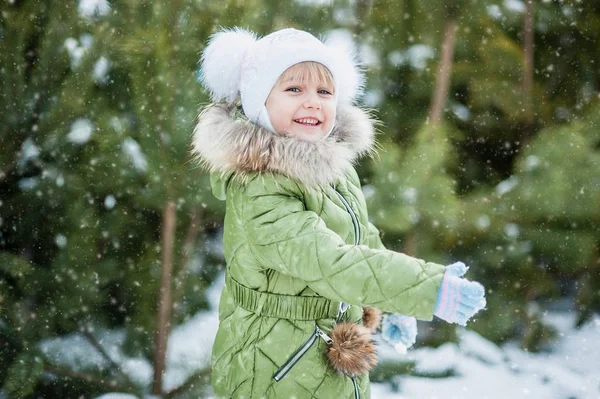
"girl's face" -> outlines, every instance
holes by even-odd
[[[302,79],[296,74],[289,74],[282,79],[279,79],[271,91],[266,102],[266,107],[273,127],[278,134],[289,136],[308,141],[316,141],[322,138],[332,129],[336,116],[336,102],[333,85],[321,82],[314,78]]]

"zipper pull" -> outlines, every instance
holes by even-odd
[[[339,309],[339,310],[342,314],[346,312],[351,306],[350,304],[347,304],[343,302],[340,302]]]
[[[316,334],[319,336],[329,345],[333,343],[333,340],[323,331],[317,326],[316,329]]]
[[[343,302],[340,302],[338,308],[337,316],[336,317],[336,321],[339,322],[343,314],[349,309],[351,305],[347,304]]]

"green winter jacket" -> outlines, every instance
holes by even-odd
[[[363,325],[363,307],[372,306],[384,312],[396,312],[431,321],[437,293],[445,267],[383,248],[377,229],[369,221],[366,204],[353,163],[357,157],[371,150],[374,136],[373,122],[365,112],[355,107],[338,108],[335,128],[330,136],[316,143],[276,135],[247,121],[236,106],[210,105],[200,114],[193,138],[193,152],[197,159],[211,171],[212,190],[216,197],[227,202],[224,226],[224,251],[226,262],[226,282],[219,304],[219,326],[212,354],[212,384],[217,398],[370,398],[369,374],[345,374],[333,367],[327,354],[333,327]],[[357,346],[353,355],[360,360],[362,353]]]

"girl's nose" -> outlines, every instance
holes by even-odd
[[[317,94],[310,94],[306,100],[305,99],[304,106],[307,108],[311,108],[320,109],[321,107],[321,102]]]

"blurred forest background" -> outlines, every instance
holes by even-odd
[[[354,42],[367,75],[366,93],[359,104],[375,109],[382,122],[379,156],[361,160],[359,167],[373,222],[379,227],[388,248],[440,263],[462,260],[472,266],[468,277],[481,281],[488,289],[488,307],[469,327],[496,343],[517,339],[529,351],[544,350],[553,333],[539,318],[552,303],[569,303],[582,326],[600,307],[600,2],[576,0],[317,0],[73,1],[13,0],[0,3],[0,398],[76,398],[117,390],[139,394],[148,392],[165,397],[193,397],[194,387],[206,383],[210,370],[203,370],[177,389],[166,391],[161,383],[168,332],[208,305],[204,291],[224,267],[219,245],[224,206],[211,195],[207,174],[190,161],[190,139],[196,116],[209,97],[196,80],[199,57],[209,35],[221,27],[244,26],[262,35],[289,26]],[[39,349],[40,341],[78,332],[107,360],[105,369],[73,370],[56,364]],[[151,387],[135,385],[109,357],[95,332],[103,328],[125,330],[124,353],[149,358],[156,376]],[[430,322],[421,326],[420,345],[436,345],[455,338],[453,327]]]

